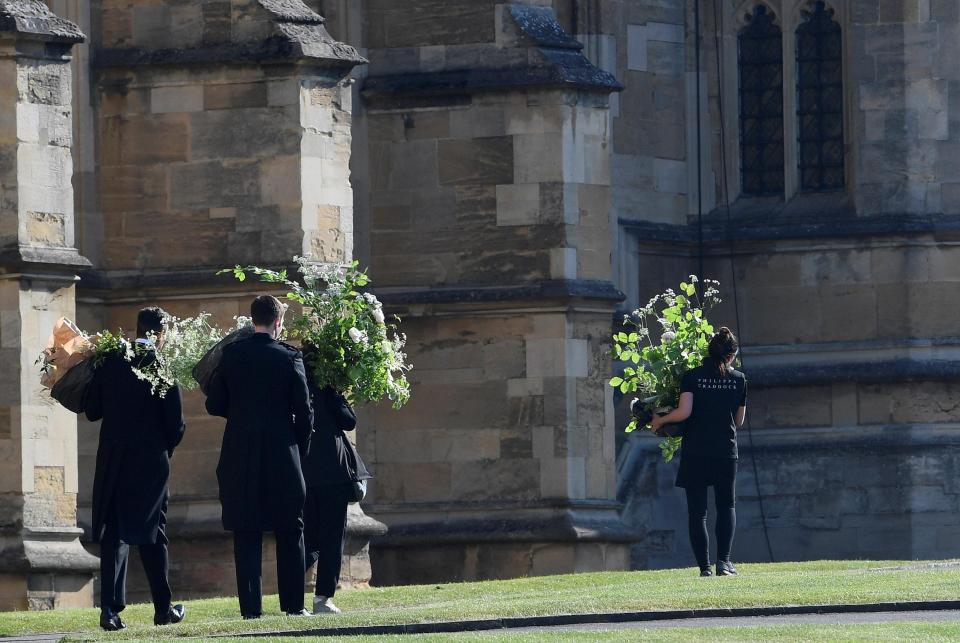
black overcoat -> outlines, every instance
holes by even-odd
[[[310,388],[314,411],[314,430],[308,456],[303,460],[304,476],[308,488],[334,484],[341,484],[356,480],[368,479],[372,477],[360,458],[356,455],[344,432],[354,430],[357,422],[356,416],[349,403],[341,393],[329,386],[322,389],[315,386],[311,377]]]
[[[95,372],[86,396],[85,413],[90,421],[102,420],[100,431],[93,490],[93,539],[99,543],[107,518],[113,513],[117,522],[121,542],[137,545],[167,542],[164,531],[171,457],[185,430],[180,389],[174,385],[162,399],[151,393],[149,383],[138,378],[127,361],[120,354],[107,356]],[[133,363],[140,368],[147,367],[155,358],[151,349],[135,357]]]
[[[217,473],[224,528],[231,531],[290,531],[302,528],[301,516],[305,497],[305,486],[299,457],[306,454],[309,446],[313,420],[303,361],[299,351],[273,339],[264,332],[227,346],[209,385],[206,407],[210,414],[227,418]]]

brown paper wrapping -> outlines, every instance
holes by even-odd
[[[93,344],[72,321],[64,317],[57,320],[44,353],[45,363],[49,369],[41,377],[41,384],[47,388],[51,388],[72,367],[94,354],[96,348]]]

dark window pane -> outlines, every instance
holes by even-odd
[[[842,75],[842,36],[840,26],[833,20],[833,11],[827,8],[824,2],[815,2],[805,21],[797,28],[797,79],[798,95],[797,114],[800,151],[799,162],[801,190],[818,191],[842,189],[844,185],[843,106]]]
[[[783,113],[783,58],[781,29],[774,23],[774,16],[762,5],[756,7],[749,17],[749,22],[737,39],[739,45],[741,174],[742,192],[748,195],[765,195],[782,194],[784,182]]]

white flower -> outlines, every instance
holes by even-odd
[[[384,340],[381,345],[381,349],[384,354],[389,354],[393,352],[393,344],[388,340]]]
[[[668,343],[672,341],[676,338],[676,334],[671,331],[667,331],[662,334],[661,339],[662,343]]]
[[[374,308],[371,313],[375,321],[379,324],[385,324],[385,317],[383,311],[379,308]]]
[[[363,338],[363,334],[360,330],[355,327],[351,327],[348,332],[350,339],[355,343],[360,343]]]

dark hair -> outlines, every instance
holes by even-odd
[[[255,326],[260,327],[267,327],[272,325],[281,318],[284,312],[284,308],[282,304],[276,297],[269,295],[261,295],[254,299],[250,308],[252,320]]]
[[[137,318],[137,336],[144,339],[149,333],[158,334],[164,331],[164,321],[168,315],[160,307],[146,307],[139,311]]]
[[[710,359],[714,362],[719,374],[726,377],[728,369],[727,361],[739,351],[739,343],[736,337],[728,327],[721,327],[712,338],[709,344],[708,349]]]

